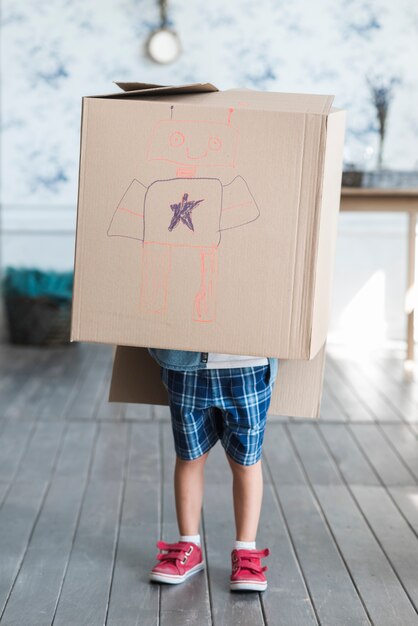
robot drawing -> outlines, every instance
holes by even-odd
[[[220,244],[222,231],[243,226],[257,219],[260,214],[257,204],[246,182],[240,175],[236,175],[226,185],[219,179],[219,171],[235,173],[239,131],[232,123],[233,108],[228,109],[227,121],[173,119],[173,104],[170,118],[158,121],[151,130],[147,151],[147,159],[173,165],[173,177],[157,179],[147,186],[137,179],[131,181],[116,208],[107,231],[108,236],[126,237],[141,241],[143,246],[143,260],[141,268],[140,305],[141,311],[161,315],[167,315],[169,285],[172,262],[172,255],[177,247],[190,248],[190,262],[200,264],[200,283],[196,288],[193,305],[192,320],[198,322],[214,322],[216,314],[216,280],[218,269],[217,251]],[[198,177],[197,171],[199,166],[213,169],[214,176]]]

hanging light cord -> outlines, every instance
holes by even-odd
[[[161,29],[162,28],[166,28],[167,24],[167,0],[159,0],[160,10]]]

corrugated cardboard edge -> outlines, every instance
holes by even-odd
[[[307,204],[315,206],[305,230],[298,227],[299,240],[295,249],[314,251],[314,258],[304,255],[299,262],[303,264],[303,282],[300,286],[303,297],[313,304],[311,308],[302,310],[302,319],[294,321],[290,332],[294,340],[301,334],[300,354],[305,358],[311,360],[316,356],[326,340],[330,309],[330,296],[327,301],[328,311],[318,309],[318,294],[325,289],[330,293],[330,281],[332,277],[332,267],[323,266],[323,259],[335,258],[336,217],[338,213],[339,199],[334,193],[341,187],[342,155],[344,136],[344,127],[340,125],[343,111],[332,109],[333,97],[324,99],[324,111],[328,111],[329,115],[305,114],[305,127],[309,124],[316,124],[318,129],[318,141],[316,153],[312,155],[313,143],[307,151],[306,137],[312,137],[312,133],[305,132],[302,160],[316,158],[315,179],[301,188],[298,215],[298,221],[301,216],[301,205],[303,194],[313,192]],[[310,328],[309,336],[303,338],[299,328]],[[332,248],[323,244],[325,239],[331,240]],[[296,287],[293,292],[292,307],[297,294]],[[331,254],[331,257],[325,255],[325,251]],[[325,319],[318,321],[322,314]],[[311,331],[315,324],[315,332]]]
[[[71,321],[70,342],[76,341],[80,338],[81,300],[81,295],[82,263],[80,258],[82,254],[81,244],[82,238],[81,234],[83,222],[83,217],[81,214],[82,199],[84,191],[84,183],[85,169],[84,165],[85,155],[85,148],[87,141],[88,123],[87,125],[88,109],[88,99],[83,97],[81,109],[80,132],[79,163],[79,178],[77,208],[77,221],[74,252],[74,269],[73,292],[71,307]]]
[[[327,119],[327,125],[325,159],[319,202],[320,215],[318,221],[319,228],[315,266],[313,301],[313,317],[311,327],[310,352],[315,355],[323,343],[323,338],[327,333],[331,311],[332,285],[334,271],[339,209],[340,203],[346,112],[338,109],[333,109]],[[324,294],[328,293],[328,298],[324,298]]]
[[[318,147],[318,156],[315,183],[313,187],[315,195],[314,198],[314,213],[312,216],[312,222],[311,242],[307,242],[306,249],[314,250],[314,259],[305,257],[305,269],[304,276],[308,277],[306,293],[307,292],[307,300],[313,304],[307,313],[308,319],[305,321],[306,327],[310,329],[309,336],[309,344],[308,348],[309,354],[309,359],[313,359],[316,355],[312,345],[312,327],[314,315],[314,309],[313,302],[314,298],[317,273],[318,251],[320,243],[319,236],[320,231],[322,187],[323,176],[327,154],[327,128],[328,116],[321,118],[319,146]],[[325,340],[326,336],[326,328],[319,346],[317,346],[318,350]]]
[[[274,387],[268,414],[292,417],[309,418],[319,418],[325,362],[325,343],[322,349],[315,358],[309,361],[291,360],[280,360],[278,373]],[[117,346],[113,363],[113,368],[108,398],[110,402],[168,405],[168,395],[160,376],[160,367],[144,347]]]
[[[305,329],[310,329],[313,312],[313,308],[305,306],[304,302],[311,302],[314,289],[314,284],[318,223],[320,208],[318,188],[320,184],[325,156],[325,140],[326,118],[322,115],[304,113],[304,128],[301,175],[301,183],[299,187],[299,198],[297,216],[298,221],[297,225],[294,252],[294,267],[292,301],[291,323],[288,347],[292,344],[298,347],[297,353],[301,355],[303,359],[311,359],[315,357],[310,348],[311,337]],[[295,352],[288,349],[289,358],[297,358]],[[295,317],[294,310],[300,310],[300,318]],[[300,276],[301,280],[296,280],[295,276]],[[313,258],[309,251],[313,251]],[[300,254],[296,255],[298,249]]]

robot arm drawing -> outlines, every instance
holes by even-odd
[[[120,236],[140,240],[144,240],[144,200],[147,189],[148,188],[135,178],[130,184],[120,201],[113,215],[107,231],[108,236]]]
[[[260,212],[256,202],[245,180],[239,174],[228,184],[223,186],[223,197],[220,224],[220,231],[242,226],[255,220],[259,217]]]

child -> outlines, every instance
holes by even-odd
[[[256,550],[256,537],[262,501],[263,483],[261,456],[267,413],[278,368],[278,359],[272,358],[149,348],[149,352],[161,367],[161,378],[168,392],[176,458],[174,481],[176,510],[180,536],[176,543],[157,542],[157,547],[161,549],[150,575],[152,581],[178,584],[204,568],[199,531],[204,481],[204,465],[210,449],[220,438],[233,474],[233,493],[236,533],[236,541],[231,553],[232,567],[230,590],[266,590],[267,584],[260,558],[269,555],[269,549]]]

